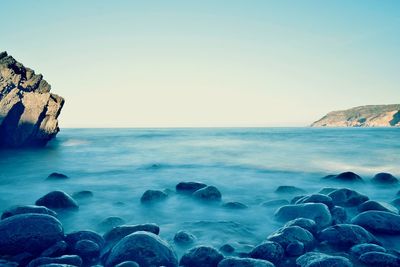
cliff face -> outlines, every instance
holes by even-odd
[[[346,110],[338,111],[334,111],[329,113],[325,116],[311,125],[313,127],[396,127],[400,127],[400,104],[395,104],[393,105],[370,105],[357,107]]]
[[[36,74],[32,69],[26,68],[5,52],[0,52],[0,147],[18,147],[43,146],[59,132],[57,116],[58,118],[64,103],[64,99],[57,95],[50,93],[51,86],[44,80],[42,74]]]

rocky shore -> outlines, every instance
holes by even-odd
[[[281,224],[280,228],[271,233],[265,233],[265,240],[258,244],[254,244],[248,252],[237,251],[231,244],[227,243],[217,247],[197,243],[195,234],[184,228],[171,237],[173,244],[159,237],[161,228],[154,223],[140,224],[126,224],[122,218],[110,217],[100,223],[104,230],[104,234],[85,229],[66,233],[59,219],[59,214],[67,212],[79,212],[79,199],[91,197],[93,193],[89,191],[81,191],[72,196],[62,191],[52,191],[36,200],[34,205],[13,206],[3,211],[0,223],[0,266],[44,266],[48,267],[67,266],[142,266],[171,266],[202,267],[255,266],[259,267],[286,266],[314,267],[321,266],[400,266],[400,253],[389,240],[394,237],[400,237],[400,217],[399,212],[400,200],[393,191],[393,202],[387,203],[371,200],[367,195],[345,187],[331,187],[309,194],[300,188],[286,185],[277,187],[276,192],[292,195],[290,200],[283,199],[268,201],[261,205],[276,207],[275,220]],[[194,181],[177,183],[174,190],[162,190],[150,189],[144,192],[137,204],[153,210],[155,203],[164,201],[172,194],[180,194],[186,197],[195,199],[200,203],[212,203],[235,212],[251,207],[239,202],[224,202],[220,190],[214,186]],[[321,180],[335,180],[342,185],[348,183],[370,183],[375,186],[392,186],[398,183],[398,179],[389,173],[380,173],[368,181],[351,171],[335,175],[326,176]],[[186,247],[186,252],[179,258],[174,250],[174,246]],[[68,179],[68,176],[58,173],[52,173],[48,179]]]

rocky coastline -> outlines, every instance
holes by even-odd
[[[269,267],[298,266],[303,267],[326,266],[400,266],[400,252],[391,246],[386,238],[400,236],[399,195],[394,186],[399,183],[398,179],[389,173],[379,173],[368,181],[353,172],[345,172],[337,175],[330,175],[320,179],[337,181],[341,186],[321,188],[318,192],[307,193],[300,188],[286,185],[277,187],[276,192],[291,195],[291,199],[278,201],[274,200],[263,204],[275,207],[275,220],[281,224],[280,228],[271,233],[267,233],[264,241],[255,245],[246,253],[238,251],[229,243],[214,247],[204,244],[197,244],[195,234],[185,229],[178,231],[171,239],[174,245],[161,238],[159,234],[162,229],[154,223],[138,224],[126,224],[122,218],[111,217],[101,223],[105,230],[104,235],[88,229],[66,233],[58,217],[59,212],[79,212],[79,199],[91,197],[93,192],[83,191],[70,195],[62,191],[53,191],[26,205],[11,207],[2,212],[0,224],[0,266],[44,266],[48,267],[77,266],[164,266],[209,267],[246,266]],[[198,200],[200,205],[204,203],[212,203],[236,212],[250,207],[238,202],[224,202],[220,190],[214,186],[194,181],[176,183],[175,189],[163,190],[150,189],[144,192],[137,205],[142,205],[149,210],[154,208],[154,204],[166,200],[171,193]],[[393,186],[393,201],[389,203],[372,200],[362,193],[342,186],[346,183],[369,183],[374,186]],[[185,247],[186,251],[179,259],[172,245]],[[68,179],[68,176],[58,173],[49,174],[49,179]]]

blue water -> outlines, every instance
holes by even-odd
[[[260,203],[273,199],[291,199],[294,195],[279,195],[273,191],[280,185],[294,185],[315,193],[325,186],[342,186],[325,180],[321,182],[320,177],[345,171],[355,171],[368,181],[375,173],[384,171],[400,176],[400,128],[356,128],[334,129],[304,128],[220,128],[216,129],[62,129],[57,138],[42,150],[8,150],[0,152],[0,210],[18,204],[32,204],[40,197],[50,191],[58,189],[71,194],[81,190],[91,190],[95,194],[92,199],[81,201],[79,211],[59,215],[66,232],[81,229],[99,230],[99,222],[110,216],[118,216],[131,224],[154,222],[161,226],[161,237],[171,241],[175,232],[182,229],[189,230],[197,236],[197,244],[211,244],[217,247],[229,242],[243,250],[262,241],[270,233],[282,225],[273,219],[274,208],[261,207]],[[146,189],[173,189],[179,181],[200,181],[217,187],[222,191],[223,201],[239,201],[249,206],[247,210],[227,210],[217,205],[199,203],[187,196],[177,195],[172,192],[167,200],[151,207],[141,205],[139,199]],[[367,184],[355,186],[357,190],[376,200],[391,202],[400,187],[378,187]],[[71,178],[63,181],[50,181],[45,178],[52,172],[62,172]],[[176,247],[180,254],[184,248]]]

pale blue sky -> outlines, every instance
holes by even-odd
[[[309,124],[329,111],[367,104],[379,104],[400,103],[400,1],[394,0],[276,1],[236,1],[232,0],[220,1],[108,1],[38,0],[34,1],[0,0],[2,23],[0,38],[0,50],[6,50],[18,60],[42,74],[52,86],[52,91],[65,97],[66,103],[60,118],[61,127],[150,127],[221,126],[300,126]]]

